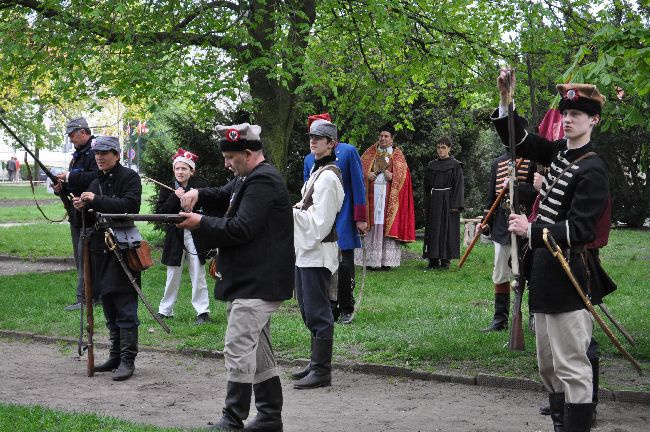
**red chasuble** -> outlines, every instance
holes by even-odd
[[[387,199],[384,217],[384,235],[402,242],[415,242],[414,204],[410,172],[403,154],[399,148],[393,146],[393,152],[388,163],[388,169],[393,175],[392,181],[387,183]],[[376,143],[365,151],[361,157],[362,167],[366,184],[367,197],[366,208],[368,212],[367,222],[370,228],[375,224],[372,216],[374,212],[374,182],[368,181],[368,174],[372,171],[377,154],[378,144]]]

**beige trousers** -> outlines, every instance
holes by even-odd
[[[593,324],[590,312],[585,309],[575,311],[553,314],[535,313],[535,328],[539,373],[543,383],[549,392],[557,393],[564,392],[566,403],[592,403],[592,368],[586,353],[592,336]]]
[[[238,299],[227,303],[228,322],[226,331],[224,353],[228,381],[243,383],[260,383],[278,375],[276,368],[276,363],[271,343],[270,323],[272,313],[280,307],[281,301],[273,302],[256,299]]]

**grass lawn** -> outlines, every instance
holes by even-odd
[[[400,268],[391,271],[368,272],[361,309],[353,326],[336,326],[334,351],[338,360],[353,360],[397,365],[425,370],[469,374],[483,372],[504,375],[537,378],[533,335],[526,331],[526,351],[522,353],[511,352],[504,347],[508,340],[508,332],[484,334],[478,331],[489,323],[493,312],[493,290],[491,282],[492,245],[478,245],[463,269],[459,270],[454,266],[448,271],[425,271],[422,260],[406,260]],[[0,328],[74,337],[78,330],[78,314],[62,311],[63,307],[73,300],[74,272],[48,274],[27,274],[0,277]],[[618,230],[612,232],[610,244],[603,253],[604,266],[619,285],[618,291],[607,298],[610,309],[625,325],[637,341],[637,346],[628,349],[647,369],[650,364],[650,322],[648,318],[650,267],[650,233]],[[150,346],[176,348],[189,347],[222,350],[226,323],[224,303],[212,303],[213,322],[203,326],[194,326],[195,311],[191,308],[189,277],[185,272],[174,319],[169,322],[173,334],[166,335],[140,305],[140,318],[142,322],[141,343]],[[295,300],[285,302],[273,319],[274,345],[279,356],[286,358],[307,358],[309,353],[309,334],[301,321]],[[162,296],[165,278],[165,267],[157,264],[143,275],[143,290],[155,308]],[[599,329],[594,333],[600,342],[605,365],[608,358],[621,358]],[[100,339],[107,339],[101,310],[96,310],[96,331]],[[65,231],[55,237],[70,242]],[[420,244],[408,246],[412,251],[419,251]],[[357,268],[358,288],[361,282],[361,271]],[[145,228],[142,233],[147,237],[153,233]],[[160,255],[157,251],[155,258],[159,263]]]
[[[35,195],[32,194],[31,186],[22,184],[20,185],[8,183],[0,184],[0,200],[5,200],[30,199],[34,196],[38,199],[56,198],[56,196],[48,192],[46,186],[42,184],[35,185]]]
[[[39,185],[35,189],[36,193],[33,195],[29,186],[22,186],[0,185],[0,223],[25,222],[39,222],[48,223],[41,214],[33,201],[34,196],[45,214],[50,220],[58,221],[64,217],[65,211],[62,203],[56,195],[47,192],[46,186]],[[156,192],[150,183],[143,183],[143,192],[141,206],[141,213],[153,213],[147,199]],[[28,201],[27,203],[23,202],[19,205],[7,204],[12,200],[17,200]]]
[[[38,431],[59,432],[84,431],[107,432],[151,432],[156,431],[165,432],[179,431],[181,429],[174,429],[160,428],[152,426],[140,425],[110,417],[88,414],[81,414],[65,413],[61,411],[56,411],[37,406],[24,406],[0,403],[0,432],[29,432]]]

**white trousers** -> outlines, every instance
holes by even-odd
[[[224,355],[228,381],[257,384],[278,375],[275,358],[272,347],[270,325],[272,313],[281,305],[282,301],[266,301],[259,299],[237,299],[227,303],[227,310],[228,318],[225,338]]]
[[[168,316],[173,316],[173,308],[176,302],[179,290],[185,257],[187,257],[188,267],[192,288],[192,304],[197,314],[209,313],[209,297],[206,280],[205,267],[201,264],[194,245],[190,230],[183,230],[183,238],[186,251],[183,252],[180,266],[167,266],[167,276],[164,294],[159,306],[159,313]]]
[[[593,322],[590,312],[585,309],[575,311],[553,314],[535,313],[535,328],[539,374],[543,383],[549,392],[556,393],[565,392],[565,403],[591,403],[593,390],[592,381],[592,368],[586,353],[590,343],[593,327]]]
[[[502,284],[510,281],[511,277],[511,271],[509,263],[511,249],[510,245],[503,245],[493,241],[494,247],[494,263],[492,279],[494,284]]]

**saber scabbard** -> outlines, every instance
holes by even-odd
[[[548,249],[551,253],[558,261],[586,306],[589,311],[605,333],[618,350],[634,367],[640,375],[643,375],[641,367],[639,363],[634,358],[621,344],[616,337],[598,314],[590,300],[585,294],[580,285],[573,275],[568,263],[561,250],[547,228],[543,228],[543,239]]]
[[[363,297],[363,294],[365,285],[367,268],[366,259],[366,247],[365,234],[361,234],[362,254],[362,280],[357,301],[354,308],[352,315],[351,322],[355,318],[360,308]]]
[[[113,236],[108,228],[105,233],[105,242],[107,246],[114,254],[118,260],[124,272],[131,283],[139,298],[140,298],[151,315],[163,329],[167,334],[171,333],[170,329],[162,320],[154,310],[145,296],[135,279],[124,260],[117,245],[114,240]]]

